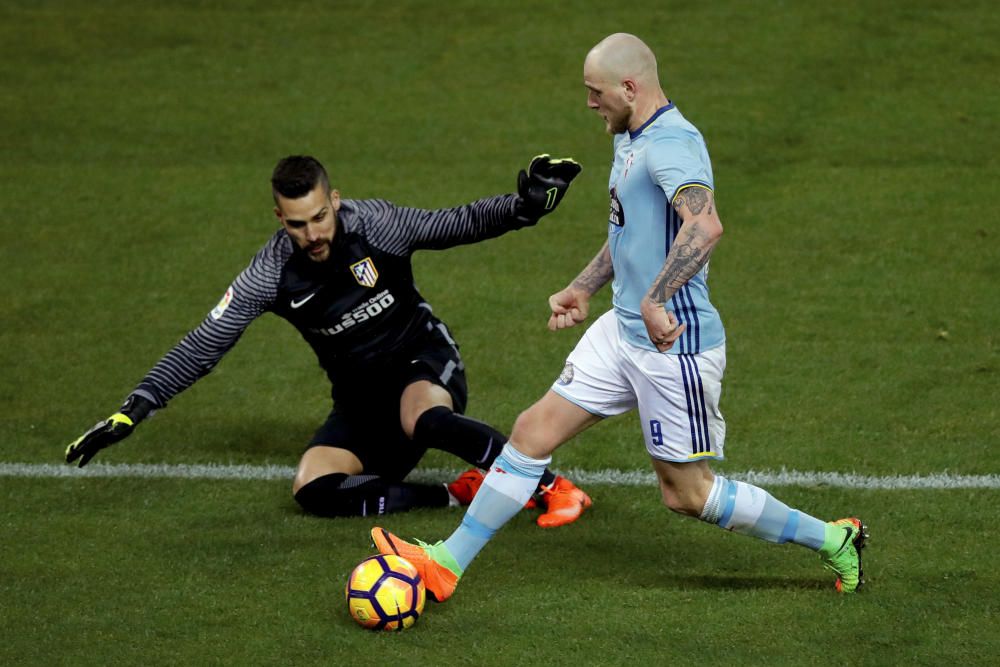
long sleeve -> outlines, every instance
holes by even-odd
[[[238,275],[216,307],[207,315],[200,325],[183,337],[149,372],[133,392],[149,399],[159,408],[164,407],[169,400],[209,372],[235,344],[249,325],[272,305],[277,293],[283,259],[283,246],[288,245],[288,240],[280,231],[254,258],[248,267]]]
[[[462,206],[445,209],[430,210],[397,206],[384,200],[357,200],[350,202],[370,241],[384,251],[397,255],[409,255],[412,251],[420,249],[443,249],[496,237],[524,225],[513,216],[518,196],[509,194],[482,199]]]

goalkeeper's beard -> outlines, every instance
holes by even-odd
[[[310,260],[317,262],[322,262],[327,260],[330,255],[330,242],[326,240],[323,240],[305,247],[306,253]]]

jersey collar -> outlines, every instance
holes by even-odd
[[[630,140],[634,140],[641,134],[643,130],[656,120],[659,116],[675,107],[674,103],[668,100],[668,104],[660,108],[646,121],[635,131],[629,130]]]

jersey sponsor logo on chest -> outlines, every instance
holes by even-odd
[[[620,228],[624,226],[625,222],[624,213],[621,202],[617,194],[617,186],[610,189],[610,203],[609,220],[610,224]]]
[[[339,322],[332,327],[310,328],[310,332],[327,336],[334,336],[356,325],[378,317],[382,314],[396,301],[390,290],[383,290],[374,296],[354,307],[351,311],[344,314]]]
[[[373,262],[369,256],[349,266],[356,281],[362,286],[371,288],[375,286],[379,275]]]

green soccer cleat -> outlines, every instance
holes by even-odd
[[[857,591],[864,583],[862,564],[862,551],[869,536],[867,527],[860,519],[852,517],[830,522],[831,526],[841,528],[844,532],[843,541],[838,550],[831,555],[822,557],[825,567],[838,575],[835,585],[837,591],[841,593],[852,593]]]

